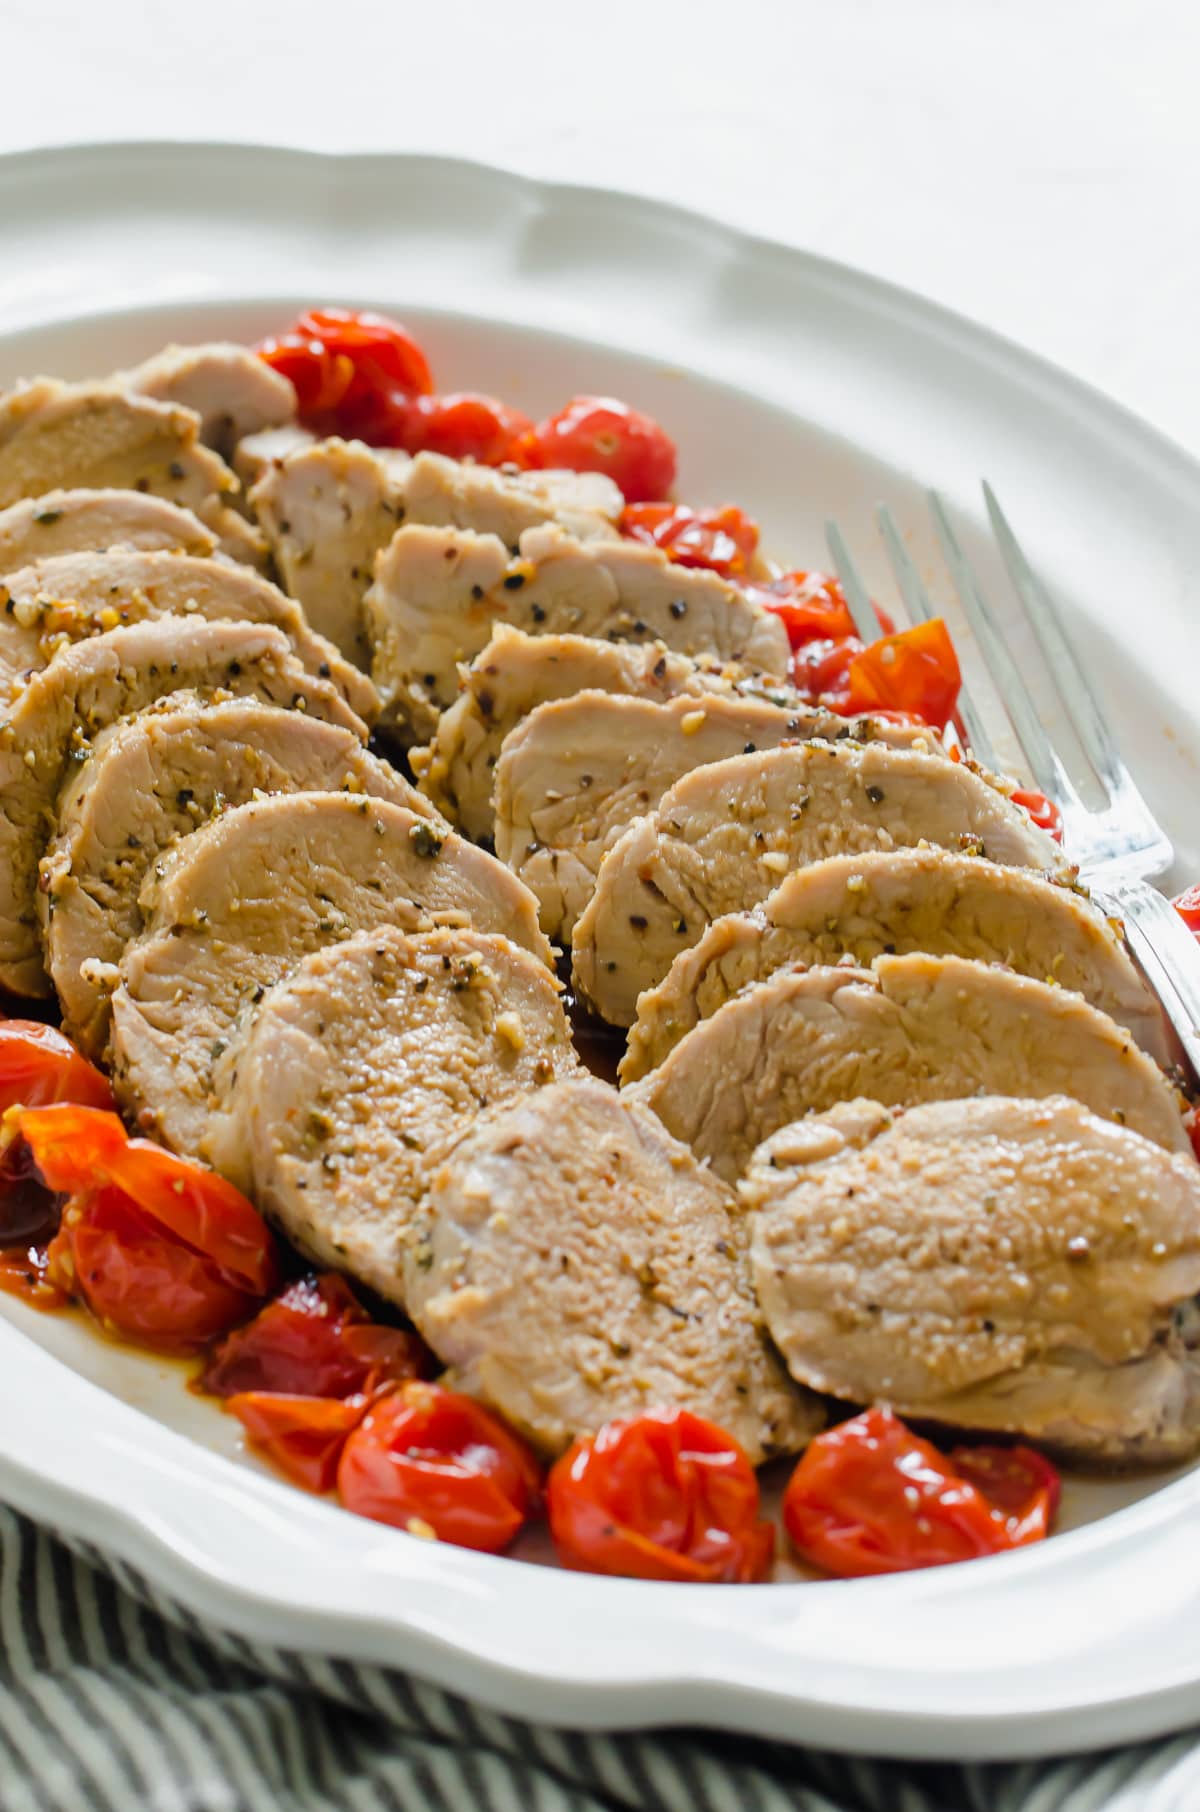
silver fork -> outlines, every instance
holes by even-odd
[[[1122,759],[1085,674],[1067,638],[1057,605],[1030,565],[988,484],[983,489],[991,526],[1012,586],[1039,643],[1060,712],[1070,724],[1105,802],[1098,811],[1088,808],[1062,754],[1048,736],[1036,703],[1010,651],[1001,623],[962,547],[942,497],[931,491],[928,498],[935,529],[964,613],[1037,788],[1053,801],[1063,816],[1065,850],[1102,908],[1123,921],[1129,943],[1168,1017],[1196,1082],[1200,1082],[1200,946],[1167,899],[1150,882],[1172,863],[1172,844],[1147,806]],[[937,615],[888,508],[880,505],[876,519],[910,621],[915,624]],[[870,642],[881,633],[873,606],[836,523],[825,525],[831,554],[860,635]],[[974,756],[987,768],[1000,766],[977,701],[964,690],[960,698],[961,719]]]

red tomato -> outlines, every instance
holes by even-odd
[[[1200,939],[1200,884],[1195,884],[1176,897],[1172,903],[1186,925]]]
[[[493,398],[473,393],[455,393],[414,399],[395,443],[414,453],[424,449],[456,460],[469,459],[491,466],[522,461],[522,440],[533,428],[528,417]]]
[[[365,1394],[342,1398],[263,1391],[252,1391],[230,1396],[227,1407],[242,1423],[251,1444],[262,1451],[291,1481],[317,1493],[332,1491],[346,1438],[361,1420],[370,1399]]]
[[[1063,840],[1063,822],[1061,813],[1056,805],[1042,792],[1029,789],[1016,789],[1011,796],[1014,802],[1024,808],[1035,824],[1046,832],[1061,845]]]
[[[657,422],[616,399],[581,395],[571,400],[561,411],[538,424],[521,444],[531,466],[604,473],[618,486],[628,503],[666,499],[675,481],[676,446]]]
[[[750,588],[754,598],[781,617],[793,651],[815,641],[839,641],[856,636],[856,627],[839,580],[823,573],[797,570],[783,575],[777,580]]]
[[[620,531],[627,537],[658,548],[679,564],[710,569],[727,578],[743,575],[758,549],[759,526],[736,506],[727,505],[715,510],[700,511],[665,503],[636,503],[627,505],[619,522]]]
[[[142,1139],[129,1139],[116,1115],[93,1109],[60,1105],[23,1111],[18,1125],[48,1186],[69,1195],[61,1227],[50,1248],[50,1281],[82,1297],[99,1319],[121,1334],[154,1345],[189,1350],[243,1320],[276,1281],[277,1257],[274,1242],[261,1217],[239,1191],[212,1172]]]
[[[361,438],[379,444],[392,444],[391,435],[408,399],[433,392],[432,376],[423,351],[402,326],[382,315],[331,308],[307,311],[286,334],[263,341],[257,349],[260,357],[290,380],[296,389],[300,419],[315,432]]]
[[[855,635],[831,640],[812,640],[795,649],[791,665],[792,683],[807,702],[847,714],[851,711],[849,692],[849,670],[851,662],[863,650],[863,644]]]
[[[56,1029],[34,1021],[12,1020],[0,1023],[0,1115],[22,1106],[35,1107],[66,1101],[110,1109],[114,1103],[107,1079],[80,1055],[73,1044]],[[29,1241],[48,1237],[58,1222],[58,1204],[36,1171],[25,1141],[17,1130],[14,1116],[0,1126],[0,1246],[25,1246]]]
[[[546,1493],[550,1524],[560,1559],[577,1570],[654,1580],[750,1582],[764,1578],[773,1556],[774,1530],[759,1518],[759,1491],[756,1476],[740,1446],[721,1429],[683,1409],[663,1409],[607,1424],[595,1437],[580,1439],[552,1468]]]
[[[956,1470],[954,1463],[913,1433],[889,1410],[876,1407],[816,1437],[799,1462],[784,1494],[783,1517],[789,1536],[801,1554],[816,1565],[841,1576],[861,1576],[939,1565],[1007,1550],[1045,1535],[1053,1510],[1048,1485],[1039,1466],[1026,1509],[1014,1511],[1008,1504],[993,1508],[981,1490]],[[1033,1500],[1045,1490],[1044,1515]]]
[[[18,1020],[0,1021],[0,1113],[15,1104],[32,1107],[67,1101],[98,1108],[112,1108],[113,1098],[107,1079],[79,1054],[75,1046],[60,1032],[39,1022]]]
[[[854,712],[869,712],[876,709],[906,711],[941,731],[952,716],[961,686],[961,674],[948,631],[942,619],[934,619],[870,644],[852,659],[848,672],[849,700]]]
[[[499,1552],[512,1542],[535,1504],[539,1488],[539,1469],[527,1446],[484,1408],[471,1399],[434,1384],[409,1383],[376,1400],[345,1443],[337,1475],[338,1490],[347,1509],[393,1526],[487,1552]]]
[[[373,1323],[345,1280],[334,1273],[294,1281],[246,1326],[231,1333],[214,1352],[200,1380],[200,1388],[218,1397],[281,1395],[291,1398],[344,1398],[371,1391],[384,1381],[395,1382],[421,1375],[427,1368],[429,1355],[417,1335]]]
[[[1038,1451],[1022,1445],[1010,1447],[984,1445],[952,1448],[949,1459],[954,1470],[978,1489],[994,1511],[1002,1513],[1011,1542],[1019,1546],[1048,1535],[1061,1498],[1061,1478],[1056,1468]]]

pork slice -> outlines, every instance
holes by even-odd
[[[291,381],[270,367],[249,348],[233,343],[220,342],[186,346],[172,344],[134,368],[115,375],[111,382],[141,395],[193,410],[200,418],[200,438],[227,459],[244,436],[289,425],[297,413],[297,396]]]
[[[830,965],[847,956],[864,965],[880,954],[919,952],[964,956],[999,963],[1081,994],[1133,1034],[1140,1046],[1161,1063],[1169,1060],[1161,1009],[1133,964],[1118,931],[1078,888],[1061,885],[1031,871],[1002,867],[983,858],[936,849],[909,849],[829,858],[793,873],[756,910],[716,918],[693,946],[679,955],[660,984],[641,995],[620,1073],[623,1081],[634,1081],[658,1065],[683,1036],[745,986],[791,964]]]
[[[384,924],[308,956],[264,997],[240,1051],[222,1154],[237,1153],[231,1172],[300,1250],[320,1265],[333,1265],[404,1307],[402,1252],[426,1183],[431,1150],[472,1123],[482,1110],[573,1073],[578,1067],[556,979],[543,962],[505,937],[463,928],[407,934]]]
[[[538,896],[546,934],[566,941],[593,894],[602,859],[630,823],[653,809],[676,781],[696,768],[748,752],[811,737],[859,739],[865,720],[848,720],[800,705],[790,708],[736,695],[681,695],[663,702],[591,691],[537,707],[506,737],[495,772],[495,844],[497,853]],[[870,720],[881,736],[929,750],[935,738],[910,726],[890,726]]]
[[[1189,1150],[1180,1096],[1125,1030],[1078,995],[994,965],[960,957],[914,954],[878,957],[869,970],[845,966],[783,969],[742,991],[684,1037],[648,1077],[632,1085],[635,1096],[720,1174],[733,1180],[744,1171],[756,1146],[789,1121],[860,1096],[892,1107],[989,1094],[1034,1098],[1067,1093],[1103,1118],[1128,1126],[1169,1151]]]
[[[857,1102],[781,1129],[757,1151],[741,1193],[751,1215],[751,1271],[767,1323],[794,1376],[811,1387],[857,1403],[888,1402],[901,1413],[967,1429],[992,1429],[1038,1441],[1079,1459],[1159,1464],[1184,1458],[1200,1447],[1200,1171],[1191,1155],[1176,1154],[1062,1096],[1036,1100],[991,1097],[917,1106],[897,1117],[873,1103]]]
[[[315,445],[318,437],[294,423],[246,435],[238,443],[232,458],[233,469],[248,493],[271,468],[291,454]]]
[[[300,605],[260,575],[228,561],[166,552],[120,548],[103,551],[82,551],[46,559],[0,579],[0,690],[14,691],[64,643],[124,624],[175,614],[217,621],[248,621],[273,624],[286,634],[301,665],[310,673],[330,681],[364,722],[374,722],[379,702],[370,680],[343,658],[334,646],[311,629]]]
[[[6,574],[60,555],[119,547],[183,553],[199,557],[212,557],[218,545],[211,531],[189,510],[158,497],[129,490],[107,489],[51,490],[38,497],[21,499],[0,512],[0,574]]]
[[[813,743],[756,753],[699,768],[674,784],[652,813],[630,825],[605,857],[592,898],[574,930],[573,950],[575,982],[602,1017],[619,1026],[634,1023],[638,995],[660,982],[680,952],[693,946],[713,919],[759,904],[790,871],[833,855],[931,845],[983,854],[997,863],[1068,873],[1057,845],[998,789],[969,767],[931,752],[847,741],[836,745]]]
[[[404,1262],[409,1311],[460,1387],[492,1406],[549,1456],[615,1418],[660,1406],[682,1406],[719,1424],[740,1442],[753,1462],[800,1448],[824,1420],[818,1400],[792,1387],[763,1334],[747,1272],[743,1227],[734,1196],[646,1113],[595,1078],[563,1081],[483,1113],[433,1168],[431,1187]]]
[[[266,560],[266,544],[229,504],[239,490],[237,478],[220,457],[199,441],[200,418],[194,411],[133,394],[111,383],[68,384],[40,377],[0,397],[0,508],[59,489],[79,488],[132,490],[162,497],[192,511],[211,530],[230,557],[260,565]]]
[[[724,684],[719,667],[709,670],[658,643],[611,643],[579,635],[530,635],[501,622],[463,675],[463,690],[455,703],[442,713],[428,747],[411,749],[409,758],[423,792],[467,834],[479,840],[492,836],[494,772],[505,737],[538,705],[584,691],[600,691],[662,700],[684,692],[717,690]]]
[[[49,990],[39,947],[37,908],[38,862],[55,827],[55,801],[74,764],[86,758],[90,738],[111,723],[177,691],[193,690],[210,697],[247,695],[310,712],[365,736],[364,727],[329,682],[314,677],[299,666],[283,633],[270,625],[164,618],[116,629],[63,648],[11,703],[0,725],[0,986],[18,994],[43,995]]]
[[[302,603],[314,627],[332,641],[351,662],[366,670],[370,663],[370,649],[362,621],[362,598],[371,580],[375,556],[395,532],[402,517],[402,463],[385,461],[362,443],[329,439],[301,448],[271,463],[253,488],[249,500],[271,548],[284,588]]]
[[[166,847],[218,814],[262,794],[339,789],[389,800],[443,825],[435,811],[394,768],[365,751],[354,732],[305,714],[242,697],[213,705],[190,697],[173,708],[143,711],[99,733],[58,797],[56,833],[41,861],[38,900],[47,968],[58,996],[65,1029],[93,1059],[103,1056],[109,1032],[109,995],[123,951],[144,927],[138,892]]]
[[[112,1004],[111,1061],[118,1098],[144,1125],[177,1151],[211,1157],[223,1170],[236,1175],[243,1156],[219,1130],[220,1111],[236,1075],[236,1049],[261,995],[308,954],[362,930],[388,924],[412,932],[439,918],[506,936],[545,962],[551,954],[537,927],[535,900],[493,857],[408,809],[380,800],[332,792],[274,796],[238,807],[179,841],[148,874],[141,897],[146,930],[126,950]]]
[[[788,643],[780,619],[710,572],[680,567],[655,549],[624,540],[581,542],[551,524],[523,533],[516,558],[503,540],[459,530],[405,526],[376,561],[375,581],[364,602],[364,617],[373,652],[371,671],[383,697],[384,717],[410,740],[426,740],[458,693],[458,663],[470,660],[486,645],[498,620],[532,633],[582,635],[604,640],[650,642],[657,639],[678,652],[732,662],[780,679],[788,673]]]
[[[619,492],[605,479],[569,473],[512,474],[423,452],[415,457],[331,438],[274,458],[255,485],[251,501],[272,547],[287,589],[303,601],[314,623],[358,663],[367,666],[371,653],[363,622],[363,598],[372,580],[375,559],[402,523],[432,524],[495,534],[511,548],[525,529],[552,520],[568,521],[580,536],[615,535],[614,520],[623,505]]]

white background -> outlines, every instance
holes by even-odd
[[[1200,452],[1200,368],[1195,351],[1200,292],[1200,7],[1195,0],[652,0],[296,0],[226,0],[220,7],[169,0],[0,0],[0,150],[101,138],[224,138],[350,149],[418,149],[467,154],[538,174],[646,191],[711,210],[740,224],[890,276],[994,326],[1088,378]]]

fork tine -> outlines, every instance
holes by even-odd
[[[1058,608],[1031,568],[989,484],[983,480],[983,492],[995,536],[1013,584],[1024,605],[1049,668],[1063,698],[1080,741],[1098,776],[1117,789],[1127,775],[1115,745],[1106,727],[1093,691],[1063,630]]]
[[[914,564],[903,543],[891,512],[884,503],[877,508],[877,521],[893,571],[912,623],[930,620],[937,615]],[[964,686],[959,698],[959,711],[971,752],[979,763],[996,770],[999,764],[993,744],[975,705]]]
[[[860,575],[851,558],[839,528],[835,522],[828,520],[825,525],[826,540],[859,636],[866,645],[879,639],[881,630],[868,594]]]
[[[986,664],[993,677],[1038,788],[1060,804],[1083,805],[1046,735],[1035,703],[1005,641],[1003,633],[955,533],[942,498],[936,491],[929,491],[928,499],[939,539],[965,613],[979,643]]]

